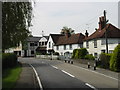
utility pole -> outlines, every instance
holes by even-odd
[[[108,55],[108,41],[107,37],[108,33],[106,32],[108,32],[107,28],[105,34],[106,46],[106,52]],[[106,11],[104,9],[104,27],[105,27],[108,21],[106,21]]]

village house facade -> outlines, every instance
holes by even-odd
[[[89,53],[90,54],[91,54],[96,57],[100,57],[98,56],[102,53],[107,53],[106,44],[106,36],[107,38],[107,42],[108,46],[107,44],[108,48],[108,53],[112,53],[115,47],[119,44],[120,44],[120,29],[119,29],[113,25],[109,23],[110,24],[104,25],[104,17],[100,17],[99,20],[99,27],[94,33],[89,36],[88,35],[87,30],[86,32],[86,36],[83,43],[83,46],[85,49],[86,47]]]

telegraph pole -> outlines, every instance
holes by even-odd
[[[106,52],[108,55],[108,41],[107,36],[108,32],[107,34],[108,30],[106,29],[105,35],[106,45]],[[104,27],[105,27],[108,21],[106,21],[106,11],[104,9]]]

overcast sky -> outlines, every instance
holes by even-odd
[[[98,21],[100,16],[103,16],[103,11],[106,10],[107,14],[107,19],[109,19],[109,23],[111,23],[116,26],[118,27],[118,3],[116,2],[36,2],[36,4],[34,6],[33,11],[34,17],[32,21],[33,26],[30,28],[30,32],[31,30],[33,36],[41,36],[42,32],[42,30],[44,31],[44,35],[49,35],[51,33],[60,33],[60,30],[64,27],[62,26],[66,26],[75,30],[75,33],[85,33],[85,30],[88,30],[89,34],[93,33],[95,30],[95,28],[98,28]]]

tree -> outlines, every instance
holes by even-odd
[[[64,26],[60,33],[63,34],[67,33],[72,34],[74,33],[74,29],[73,31],[72,28],[68,28],[67,26]]]
[[[22,42],[26,39],[29,34],[29,27],[31,26],[32,12],[32,3],[30,2],[2,2],[2,50],[5,51],[3,50],[13,47],[17,47],[15,46],[19,45],[20,40]]]
[[[114,50],[112,56],[110,60],[110,69],[114,71],[120,71],[120,44],[118,45],[117,46]]]

